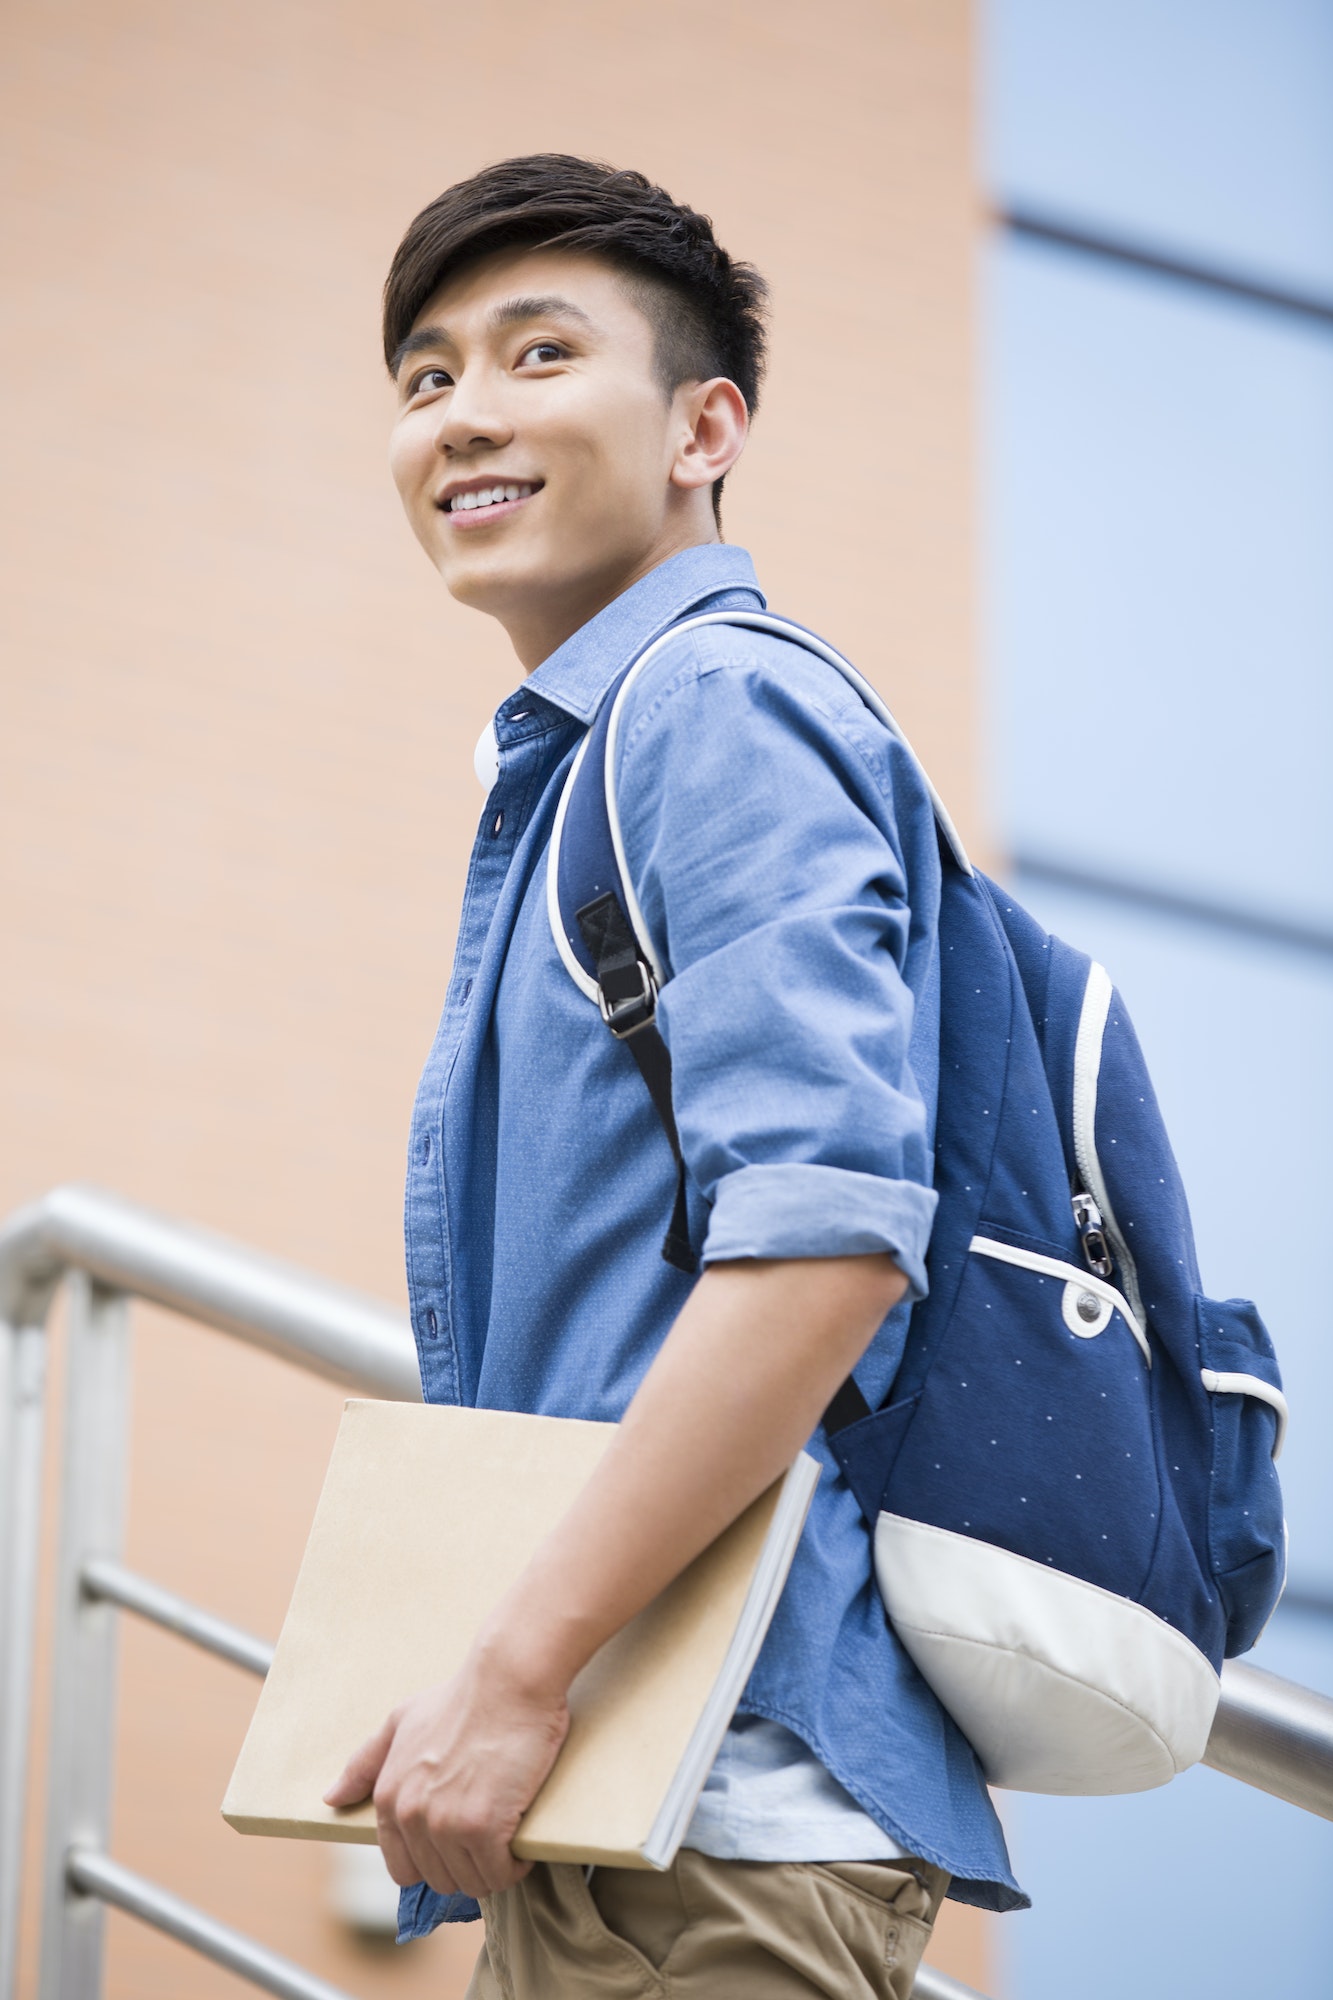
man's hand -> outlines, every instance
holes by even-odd
[[[333,1807],[352,1805],[373,1794],[381,1849],[391,1877],[402,1887],[424,1880],[433,1890],[481,1897],[514,1886],[532,1865],[515,1859],[509,1850],[520,1820],[552,1767],[570,1724],[563,1692],[523,1683],[483,1636],[454,1680],[415,1696],[393,1711],[379,1731],[355,1754],[324,1800]]]

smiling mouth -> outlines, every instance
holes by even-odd
[[[542,481],[497,481],[451,494],[441,504],[441,510],[460,526],[479,526],[512,512],[541,489]]]

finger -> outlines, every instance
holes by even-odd
[[[370,1797],[393,1740],[398,1721],[398,1711],[394,1711],[375,1734],[355,1752],[336,1781],[323,1796],[325,1803],[333,1807],[342,1807],[362,1802]]]
[[[436,1836],[435,1844],[443,1853],[446,1865],[459,1878],[477,1886],[468,1888],[468,1893],[478,1897],[494,1894],[513,1886],[529,1872],[532,1864],[518,1860],[513,1856],[503,1835],[478,1828],[464,1830],[453,1829],[451,1838],[443,1840]]]
[[[392,1879],[401,1888],[408,1888],[427,1878],[422,1869],[417,1866],[406,1844],[398,1830],[391,1822],[381,1821],[378,1828],[379,1845],[386,1868]],[[446,1889],[440,1893],[450,1893]]]
[[[529,1860],[518,1860],[503,1842],[488,1844],[483,1850],[474,1846],[470,1851],[470,1859],[487,1885],[484,1893],[494,1894],[516,1886],[531,1870],[533,1863]]]
[[[478,1900],[493,1894],[493,1887],[477,1864],[474,1854],[465,1846],[459,1843],[456,1836],[451,1841],[434,1844],[432,1866],[435,1871],[447,1875],[458,1884],[459,1891]]]
[[[460,1893],[476,1897],[488,1893],[485,1884],[470,1863],[466,1850],[453,1829],[432,1827],[428,1809],[421,1803],[410,1805],[396,1814],[396,1830],[418,1869],[419,1878],[442,1894]]]

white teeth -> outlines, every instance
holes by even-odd
[[[472,490],[455,495],[448,504],[448,511],[468,511],[529,497],[536,490],[531,482],[518,482]]]

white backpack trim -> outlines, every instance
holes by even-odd
[[[559,800],[549,848],[546,881],[546,901],[549,926],[562,963],[576,986],[595,1005],[598,1001],[598,984],[584,969],[571,949],[560,917],[559,898],[559,854],[564,825],[574,783],[578,775],[588,747],[589,738],[586,734],[580,745]]]
[[[1203,1387],[1211,1394],[1240,1394],[1250,1396],[1265,1403],[1275,1411],[1277,1418],[1276,1432],[1271,1455],[1274,1461],[1280,1457],[1285,1441],[1289,1412],[1286,1398],[1280,1391],[1261,1378],[1248,1373],[1215,1371],[1207,1367],[1200,1370]]]
[[[1107,1236],[1124,1277],[1126,1293],[1132,1305],[1134,1318],[1140,1326],[1146,1322],[1135,1262],[1114,1215],[1096,1149],[1095,1130],[1099,1075],[1104,1037],[1113,991],[1111,977],[1098,962],[1091,962],[1076,1039],[1072,1115],[1075,1158],[1086,1189],[1098,1206]]]
[[[1106,1795],[1154,1788],[1195,1764],[1203,1754],[1220,1696],[1220,1679],[1205,1656],[1182,1634],[1140,1605],[1079,1578],[984,1542],[890,1513],[880,1514],[874,1537],[876,1577],[896,1632],[918,1668],[975,1748],[989,1783],[1000,1788],[1069,1795]]]

